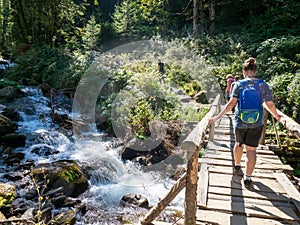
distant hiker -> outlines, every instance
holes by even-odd
[[[164,64],[165,63],[161,62],[161,60],[159,60],[158,65],[158,72],[162,74],[165,72],[164,68]]]
[[[230,98],[231,88],[231,86],[234,81],[233,76],[230,74],[229,73],[226,77],[226,83],[225,98],[226,102],[228,102]]]
[[[234,77],[234,81],[232,82],[230,90],[231,90],[230,92],[230,96],[231,98],[232,91],[234,87],[234,86],[236,83],[240,78],[241,77],[237,75],[235,76]]]
[[[234,89],[234,86],[236,83],[240,78],[240,76],[236,75],[234,78],[234,82],[232,82],[231,87],[230,96],[231,98],[233,87]],[[233,106],[232,110],[233,114],[235,112],[235,108]]]
[[[222,111],[217,115],[211,118],[209,122],[214,123],[235,106],[234,125],[235,136],[234,157],[235,164],[234,167],[234,171],[238,173],[242,173],[241,166],[241,159],[244,146],[246,147],[246,158],[245,173],[243,177],[244,184],[246,188],[250,188],[252,183],[251,177],[256,163],[256,149],[263,130],[263,106],[279,121],[281,117],[277,112],[269,86],[262,80],[255,77],[257,72],[256,59],[252,58],[247,59],[242,66],[242,71],[244,79],[236,82],[233,89],[231,98]]]

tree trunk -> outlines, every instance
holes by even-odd
[[[22,42],[27,43],[27,39],[26,41],[27,35],[27,24],[24,13],[23,8],[22,1],[20,0],[13,0],[12,2],[14,13],[15,11],[15,15],[14,15],[18,30],[15,31],[15,33],[18,33],[20,38]]]
[[[204,0],[199,0],[199,14],[200,28],[203,33],[204,29],[204,22],[205,12],[204,14],[205,9]]]
[[[51,41],[53,47],[55,47],[55,43],[57,36],[56,38],[57,30],[57,26],[58,20],[57,22],[58,16],[58,11],[56,2],[55,1],[53,5],[52,3],[52,12],[50,25],[51,31],[50,41]]]
[[[209,31],[209,35],[212,36],[214,35],[215,25],[215,21],[216,13],[215,15],[216,0],[210,0],[209,14],[210,26]]]
[[[198,38],[198,17],[199,19],[198,10],[198,0],[193,0],[193,36],[194,38]]]
[[[5,1],[0,0],[0,15],[2,15],[3,15],[3,17],[1,16],[0,17],[0,30],[1,28],[0,32],[1,36],[0,41],[0,48],[3,49],[4,49],[4,44],[5,46],[4,42],[5,34],[4,22],[5,18],[4,17],[5,17],[4,13],[5,7]]]

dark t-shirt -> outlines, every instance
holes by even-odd
[[[261,116],[259,121],[256,123],[250,124],[242,122],[240,118],[239,119],[240,112],[238,106],[238,102],[235,108],[234,123],[235,127],[240,128],[251,128],[258,127],[263,125],[263,116]],[[264,81],[259,84],[261,91],[261,95],[262,103],[269,101],[273,101],[273,99],[272,94],[268,85],[267,85]],[[236,82],[233,88],[232,93],[232,97],[239,99],[240,92],[243,88],[242,84],[240,82]],[[251,84],[252,83],[255,85],[258,81],[258,79],[256,78],[247,78],[243,80],[245,80]]]

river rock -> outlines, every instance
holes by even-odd
[[[28,220],[32,220],[33,218],[33,213],[35,209],[33,208],[28,208],[25,212],[21,217],[23,219]]]
[[[52,197],[51,199],[51,203],[56,207],[62,207],[60,206],[64,205],[66,198],[66,196],[64,195],[59,195],[61,196]]]
[[[195,101],[202,104],[208,104],[208,100],[206,96],[207,94],[207,92],[205,91],[201,91],[197,93],[194,97]]]
[[[35,179],[37,183],[42,182],[46,183],[47,188],[43,191],[47,191],[61,187],[65,188],[64,189],[64,194],[69,197],[76,197],[86,191],[88,187],[88,181],[78,164],[76,162],[69,160],[64,160],[58,161],[52,163],[40,164],[36,166],[31,171],[31,176]]]
[[[50,207],[44,207],[41,211],[38,209],[34,209],[33,212],[34,217],[35,221],[40,223],[42,221],[44,222],[41,224],[49,224],[47,223],[51,220],[52,216],[52,208]]]
[[[2,221],[6,220],[6,218],[4,214],[0,211],[0,221]]]
[[[19,88],[12,86],[7,86],[1,89],[0,90],[0,98],[4,98],[6,100],[11,100],[16,97],[21,97],[22,95],[22,93]]]
[[[1,142],[5,144],[7,146],[9,146],[13,148],[24,147],[25,145],[26,137],[17,133],[9,133],[4,135],[0,138]]]
[[[16,187],[12,185],[3,183],[0,183],[0,208],[2,208],[6,206],[12,202],[16,197],[17,196]]]
[[[5,174],[4,174],[3,178],[4,178],[10,181],[15,181],[22,180],[24,177],[22,173],[20,172],[9,172]]]
[[[119,204],[123,206],[132,205],[144,208],[149,208],[149,203],[148,199],[144,197],[139,194],[128,194],[124,196],[123,196]]]
[[[43,83],[45,84],[40,84],[39,86],[44,96],[50,97],[51,93],[50,95],[51,90],[51,86],[49,84]]]
[[[10,107],[6,107],[3,109],[2,110],[1,114],[13,121],[16,122],[21,120],[21,116],[19,115],[18,110],[17,112],[14,108]]]
[[[49,225],[60,225],[65,224],[72,225],[76,223],[76,215],[74,210],[67,210],[69,211],[62,212],[53,218],[49,223]]]
[[[30,204],[24,199],[20,198],[16,198],[12,203],[11,205],[10,203],[10,208],[6,215],[9,215],[9,217],[19,217],[23,215],[27,210]]]
[[[16,123],[12,122],[10,119],[5,116],[1,114],[0,115],[0,136],[2,136],[6,134],[14,132],[17,128],[18,128]]]
[[[31,149],[31,153],[32,153],[42,156],[47,156],[57,154],[60,152],[53,147],[54,146],[41,145],[37,145],[35,146]]]
[[[20,152],[15,152],[13,149],[9,148],[5,148],[8,149],[4,152],[6,153],[2,153],[2,157],[5,163],[10,166],[16,165],[18,164],[19,166],[21,162],[24,158],[24,153]]]

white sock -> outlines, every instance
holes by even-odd
[[[244,174],[244,180],[251,180],[251,176],[248,176]]]

